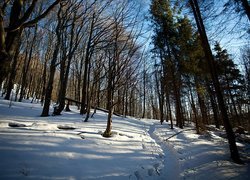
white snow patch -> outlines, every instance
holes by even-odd
[[[160,125],[159,121],[146,119],[125,118],[114,116],[112,125],[114,134],[113,138],[105,138],[100,135],[106,127],[107,114],[99,110],[87,123],[81,121],[85,118],[80,115],[76,107],[71,107],[72,112],[65,112],[60,116],[39,117],[42,110],[41,104],[31,103],[10,102],[0,99],[0,179],[22,179],[26,178],[37,179],[131,179],[139,180],[140,179],[160,179],[164,180],[187,179],[247,179],[250,175],[249,161],[244,165],[238,165],[231,162],[229,155],[227,141],[217,132],[209,132],[208,136],[195,134],[193,130],[183,132],[167,140],[166,139],[182,130],[176,128],[172,131],[167,123]],[[244,153],[244,157],[249,160],[249,145],[242,143],[236,143]],[[10,127],[9,123],[25,124],[25,127]],[[65,129],[60,129],[57,127],[65,127]]]

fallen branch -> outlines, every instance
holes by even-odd
[[[67,125],[58,125],[57,127],[58,129],[69,130],[73,130],[77,128]]]
[[[10,127],[31,127],[36,123],[34,123],[30,125],[25,124],[21,123],[13,122],[9,122],[8,125]]]
[[[28,127],[26,126],[28,125],[19,123],[11,122],[7,124],[10,126],[8,127]]]
[[[193,128],[191,129],[187,129],[180,131],[175,134],[174,134],[166,139],[164,140],[167,141],[171,138],[185,131],[196,130]]]
[[[92,109],[97,110],[98,110],[108,113],[108,109],[107,111],[106,109],[94,106],[91,106]],[[76,103],[76,104],[80,105],[81,103],[82,102],[69,98],[66,97],[65,100]],[[115,112],[112,113],[117,116],[121,117],[124,116]],[[94,112],[91,116],[91,118],[92,118],[95,113]]]

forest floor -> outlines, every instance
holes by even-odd
[[[132,179],[136,180],[149,179],[175,180],[178,179],[241,179],[249,179],[250,175],[250,144],[246,142],[236,142],[242,158],[245,162],[244,166],[236,164],[231,161],[227,141],[225,138],[225,133],[221,130],[214,130],[202,135],[196,135],[192,125],[186,125],[185,130],[177,135],[182,130],[178,128],[171,130],[169,124],[165,122],[161,126],[159,121],[148,119],[125,118],[116,116],[113,116],[113,137],[109,138],[102,137],[101,133],[105,130],[107,117],[106,113],[99,111],[87,122],[83,122],[84,118],[75,107],[71,107],[72,112],[64,112],[59,116],[40,117],[42,110],[42,105],[28,102],[12,102],[0,99],[0,179],[69,179],[73,180],[84,179]],[[249,138],[249,136],[244,135],[244,138]]]

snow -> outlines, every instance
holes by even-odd
[[[114,116],[112,126],[114,136],[110,138],[105,138],[100,135],[106,127],[107,114],[101,111],[97,111],[93,118],[89,118],[89,122],[83,122],[84,118],[80,115],[76,107],[71,107],[72,112],[63,112],[63,115],[59,116],[39,117],[43,107],[39,104],[31,103],[28,101],[22,103],[18,102],[11,102],[0,99],[0,179],[73,179],[130,179],[134,180],[141,179],[174,179],[246,179],[250,176],[249,155],[249,144],[241,143],[237,143],[240,149],[244,158],[247,162],[243,165],[239,165],[230,161],[227,141],[219,136],[220,132],[210,131],[208,135],[197,135],[193,129],[187,126],[188,130],[171,137],[174,134],[182,130],[176,128],[172,131],[167,123],[160,125],[159,121],[148,119],[125,118]],[[18,127],[10,127],[9,123],[21,124],[26,126]]]

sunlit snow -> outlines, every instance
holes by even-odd
[[[250,177],[249,154],[249,144],[242,143],[238,143],[240,151],[244,153],[244,158],[248,161],[243,165],[238,165],[230,161],[227,141],[214,132],[210,132],[210,136],[200,135],[195,134],[194,130],[185,131],[169,139],[170,136],[180,131],[177,127],[173,131],[166,122],[162,125],[156,120],[128,118],[113,116],[113,122],[112,127],[114,136],[110,138],[105,138],[101,136],[106,126],[107,114],[101,111],[97,111],[93,118],[89,118],[89,122],[83,122],[84,118],[79,113],[76,107],[71,107],[72,112],[65,112],[60,116],[39,117],[42,110],[41,104],[30,103],[29,101],[23,103],[7,101],[0,99],[0,179],[76,179],[165,179],[227,179],[247,179]],[[10,127],[8,123],[24,124],[26,127]],[[73,127],[71,130],[58,129],[61,126]]]

